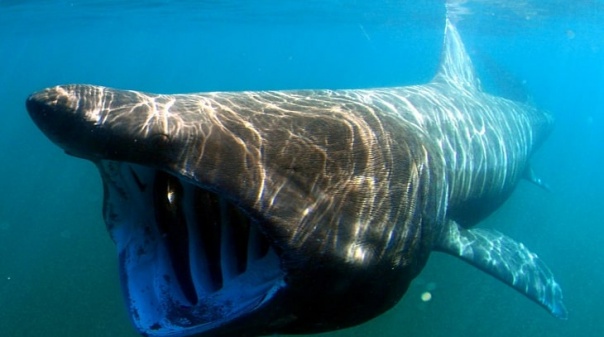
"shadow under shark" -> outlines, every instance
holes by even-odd
[[[552,117],[530,106],[483,93],[456,29],[447,21],[441,70],[428,85],[360,90],[326,90],[227,92],[174,95],[159,95],[87,85],[63,85],[36,92],[27,99],[27,110],[41,130],[69,154],[90,160],[98,166],[104,183],[104,220],[118,248],[121,280],[131,318],[140,334],[151,336],[251,336],[275,333],[311,333],[353,326],[376,316],[395,305],[424,266],[431,251],[442,251],[460,258],[503,281],[562,319],[567,315],[560,288],[544,263],[524,246],[493,230],[472,228],[504,202],[522,177],[527,177],[529,157],[551,130]]]

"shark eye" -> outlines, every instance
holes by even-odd
[[[153,135],[151,139],[151,142],[153,146],[164,147],[162,146],[167,146],[171,141],[171,137],[168,135],[164,133],[158,133],[154,135]]]

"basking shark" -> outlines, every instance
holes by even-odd
[[[483,93],[455,26],[446,22],[441,69],[432,81],[424,85],[358,90],[316,90],[224,92],[165,95],[87,85],[60,85],[32,94],[25,104],[36,125],[67,153],[96,163],[104,184],[104,220],[118,250],[121,281],[130,316],[139,333],[146,336],[252,336],[279,333],[316,333],[355,325],[375,317],[395,305],[425,265],[432,250],[455,255],[506,283],[560,318],[567,318],[560,287],[546,265],[523,245],[498,232],[473,227],[504,203],[522,178],[532,178],[528,160],[551,130],[553,117],[531,106]]]

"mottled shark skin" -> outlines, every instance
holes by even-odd
[[[324,90],[219,92],[173,95],[152,94],[88,85],[61,85],[32,94],[27,101],[28,112],[42,131],[69,154],[95,162],[101,173],[105,189],[104,218],[119,253],[121,281],[131,318],[140,333],[149,336],[251,336],[276,333],[311,333],[353,326],[376,316],[395,305],[424,266],[431,251],[442,251],[457,256],[505,282],[562,319],[566,317],[561,291],[547,266],[523,245],[493,230],[471,228],[501,205],[528,171],[530,156],[549,133],[553,122],[550,115],[525,104],[483,93],[456,29],[447,21],[441,69],[432,82],[423,85],[359,90]]]

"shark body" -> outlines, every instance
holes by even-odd
[[[276,333],[314,333],[355,325],[374,317],[395,305],[425,265],[431,251],[441,251],[457,256],[508,284],[562,319],[566,317],[561,290],[546,265],[523,245],[493,230],[472,228],[502,204],[529,170],[529,158],[551,130],[553,117],[528,105],[483,93],[455,27],[447,21],[441,70],[430,83],[416,86],[354,90],[322,90],[225,92],[173,95],[152,94],[87,85],[65,85],[46,89],[28,97],[27,107],[33,120],[50,139],[70,154],[95,162],[102,176],[105,190],[104,219],[119,252],[121,281],[132,321],[141,334],[149,336],[251,336]]]

